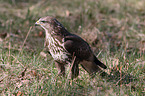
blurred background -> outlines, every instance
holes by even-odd
[[[79,95],[86,95],[95,96],[96,94],[101,95],[129,95],[136,95],[141,96],[145,91],[145,84],[144,80],[145,74],[145,21],[145,0],[1,0],[0,3],[0,78],[0,94],[7,95],[5,94],[22,95],[26,95],[30,94],[37,95]],[[93,83],[93,85],[88,81],[81,81],[87,78],[89,78],[87,73],[82,70],[81,76],[77,82],[82,82],[84,83],[77,83],[74,80],[73,86],[69,85],[65,88],[66,81],[61,79],[57,77],[58,81],[53,78],[57,72],[54,66],[52,57],[46,54],[47,52],[44,47],[44,43],[45,33],[43,29],[39,27],[34,27],[35,22],[40,18],[48,15],[56,17],[58,21],[62,23],[69,32],[76,34],[80,36],[89,43],[96,56],[110,68],[106,71],[110,74],[112,71],[110,70],[118,70],[119,73],[117,81],[111,82],[104,82],[101,78],[96,78],[96,82],[100,81],[102,83]],[[129,83],[120,87],[120,85],[116,88],[115,82],[120,82],[120,78],[128,76],[128,75],[132,75],[133,80],[137,78],[133,83]],[[45,80],[42,80],[43,75],[46,79],[46,84],[45,88],[43,84]],[[121,73],[125,73],[124,75],[120,75]],[[23,73],[28,74],[23,76]],[[64,92],[67,90],[68,93]],[[30,77],[26,76],[30,75]]]
[[[40,18],[49,15],[56,17],[70,32],[80,35],[85,39],[91,44],[95,46],[99,46],[99,48],[104,48],[106,49],[110,47],[118,47],[122,46],[135,49],[136,48],[142,52],[144,51],[145,33],[145,1],[143,0],[116,0],[118,1],[112,0],[103,1],[99,0],[72,0],[74,1],[66,0],[61,1],[45,0],[40,0],[42,1],[36,0],[1,0],[0,3],[0,27],[1,33],[6,33],[12,37],[11,40],[13,42],[18,42],[13,44],[17,44],[22,42],[19,42],[24,39],[31,25],[32,27],[36,21]],[[28,39],[30,39],[28,43],[29,47],[35,47],[29,45],[38,44],[43,44],[39,42],[42,42],[40,37],[44,37],[44,33],[42,29],[33,28]],[[40,46],[36,45],[35,48]],[[15,39],[17,40],[12,40]]]

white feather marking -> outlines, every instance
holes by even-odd
[[[65,49],[63,49],[64,48],[64,44],[60,42],[59,40],[53,38],[50,33],[49,34],[47,30],[45,30],[46,31],[46,42],[48,42],[48,45],[47,46],[52,56],[54,58],[54,60],[61,60],[61,61],[65,61],[66,59],[68,59],[68,56],[67,55],[69,55],[69,53],[67,52],[62,51]],[[58,47],[56,46],[57,43],[56,42],[58,42],[59,46],[62,46],[62,47]],[[44,28],[45,29],[45,28]],[[63,47],[63,48],[62,48]]]

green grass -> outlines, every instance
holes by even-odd
[[[141,96],[145,95],[145,26],[145,17],[144,19],[145,11],[145,1],[143,0],[99,0],[60,0],[56,1],[50,0],[24,0],[0,0],[0,34],[7,33],[7,37],[0,37],[0,95],[4,96],[7,95],[13,96],[11,95],[28,95],[33,96],[37,95],[44,96],[71,96],[69,95],[78,96],[122,96]],[[23,44],[29,29],[40,18],[48,15],[51,15],[56,17],[71,33],[75,33],[85,39],[90,45],[98,59],[107,65],[108,69],[104,71],[111,75],[103,78],[97,73],[95,78],[92,79],[80,66],[80,74],[77,79],[71,80],[67,77],[69,73],[69,67],[67,70],[67,74],[65,78],[60,76],[58,76],[56,67],[52,58],[47,52],[43,46],[44,44],[44,30],[38,27],[33,27],[24,45]],[[46,56],[41,54],[44,52],[48,55]],[[40,36],[41,31],[43,32],[43,36]],[[23,49],[20,51],[21,47]]]

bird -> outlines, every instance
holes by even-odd
[[[39,19],[35,24],[36,26],[38,25],[42,27],[45,31],[45,47],[48,48],[49,51],[54,60],[56,68],[58,69],[58,74],[61,75],[65,76],[66,65],[70,64],[72,66],[70,69],[70,75],[72,79],[78,77],[79,73],[79,64],[81,65],[83,69],[87,71],[92,77],[97,73],[95,72],[102,72],[102,69],[106,69],[107,67],[107,66],[97,59],[88,43],[83,39],[80,36],[70,33],[55,17],[51,16],[47,16]]]

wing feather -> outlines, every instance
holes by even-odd
[[[74,53],[76,57],[80,59],[81,60],[88,59],[92,53],[92,51],[90,47],[87,42],[86,42],[80,37],[76,35],[72,34],[73,35],[65,36],[64,41],[64,46],[67,51],[72,54]]]

